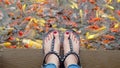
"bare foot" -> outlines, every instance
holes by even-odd
[[[79,53],[79,47],[80,49],[79,41],[76,37],[76,35],[75,35],[71,32],[66,32],[64,35],[64,44],[63,42],[64,50],[64,56],[66,54],[70,51],[70,47],[69,40],[70,38],[73,46],[73,51],[77,53],[78,55]],[[70,65],[73,64],[77,64],[78,60],[78,58],[74,55],[73,54],[69,55],[65,60],[65,64],[64,62],[66,68]]]
[[[52,41],[54,39],[54,49],[53,50],[59,54],[60,51],[60,39],[59,39],[59,32],[58,31],[54,31],[50,33],[49,35],[45,38],[45,40],[44,40],[44,52],[45,52],[45,54],[46,54],[51,51]],[[55,55],[53,54],[48,55],[46,59],[46,64],[48,64],[48,63],[54,63],[58,67],[59,66],[59,60],[58,60],[58,57]],[[54,38],[55,38],[55,39]]]

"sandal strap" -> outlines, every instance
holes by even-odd
[[[50,52],[47,53],[44,58],[43,63],[44,65],[45,63],[46,57],[51,54],[53,54],[57,56],[59,60],[60,61],[61,61],[61,57],[59,55],[55,50],[54,52],[54,46],[55,36],[52,41],[51,46]],[[45,34],[45,37],[49,35],[47,34],[49,34],[53,31],[55,30],[52,29],[50,30],[49,31],[49,32]],[[44,54],[44,49],[43,51]],[[42,44],[44,45],[44,43]],[[42,47],[44,48],[44,46]]]
[[[71,39],[69,38],[68,37],[70,46],[70,51],[62,58],[62,62],[64,62],[67,57],[72,54],[76,56],[77,56],[78,60],[78,65],[80,65],[80,60],[79,55],[75,52],[74,52],[73,48],[73,44]],[[76,33],[74,30],[68,30],[69,32],[73,32],[75,34],[73,35],[77,35],[76,36],[79,41],[79,35],[77,34]]]
[[[78,60],[77,64],[80,65],[80,57],[79,56],[76,52],[70,51],[63,57],[64,58],[60,61],[64,62],[67,57],[72,54],[76,56]]]
[[[72,44],[73,46],[71,39],[69,39],[69,41],[70,51],[73,52],[73,47]]]
[[[54,39],[55,39],[54,37],[52,41],[51,50],[49,51],[54,51]],[[50,30],[49,31],[49,32],[44,35],[43,40],[45,40],[45,37],[49,35],[47,34],[49,34],[53,31],[55,30],[52,29]],[[43,54],[44,52],[44,41],[42,45],[43,45]]]
[[[45,63],[46,57],[51,54],[53,54],[57,56],[60,62],[61,60],[61,58],[57,52],[53,51],[49,52],[45,55],[43,62],[43,66]]]
[[[55,36],[52,41],[51,47],[51,51],[54,52],[54,46]]]

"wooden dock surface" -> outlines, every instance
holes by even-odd
[[[38,49],[3,49],[5,50],[1,50],[0,53],[0,68],[41,68],[43,57],[43,55],[42,50]],[[83,68],[120,68],[120,51],[110,50],[112,51],[105,51],[101,50],[95,51],[85,50],[81,50],[80,52],[81,64]]]

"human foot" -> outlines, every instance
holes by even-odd
[[[44,50],[45,54],[46,54],[52,50],[58,53],[59,55],[60,47],[60,43],[59,32],[57,31],[54,31],[50,32],[47,36],[44,41]],[[52,46],[52,45],[54,45],[53,49]]]
[[[44,40],[44,46],[43,44],[44,48],[44,52],[46,56],[44,61],[46,64],[51,63],[55,64],[58,68],[59,64],[59,55],[60,47],[60,43],[59,32],[57,31],[52,31],[48,32],[48,33],[45,39]],[[54,61],[53,62],[53,60],[54,60]]]
[[[64,35],[64,44],[63,42],[64,50],[64,55],[66,55],[64,61],[65,67],[67,68],[69,65],[74,64],[78,64],[79,60],[79,57],[78,57],[80,45],[79,44],[79,39],[78,39],[76,34],[72,31],[66,31]]]

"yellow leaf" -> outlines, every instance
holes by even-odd
[[[113,16],[105,14],[103,14],[102,17],[105,17],[115,21],[118,20]]]
[[[102,17],[108,17],[108,15],[106,14],[102,14]]]
[[[108,18],[112,20],[116,20],[117,19],[113,16],[108,16]]]
[[[22,9],[24,12],[26,8],[26,4],[25,4],[22,6]]]
[[[69,6],[73,9],[74,9],[74,6],[72,5]]]
[[[99,15],[99,11],[96,11],[96,16],[98,19]]]
[[[117,0],[118,3],[120,3],[120,0]]]
[[[78,9],[78,5],[77,4],[73,2],[74,7],[77,9]]]
[[[42,48],[42,44],[39,43],[35,41],[33,41],[29,39],[23,39],[23,41],[22,42],[29,45],[29,47],[36,48]]]
[[[119,27],[119,23],[118,23],[114,25],[114,28],[118,28]]]
[[[1,28],[0,26],[0,31],[6,28],[2,26]]]
[[[74,28],[73,30],[76,31],[78,30]]]
[[[95,34],[91,35],[90,34],[88,31],[86,34],[86,39],[91,40],[89,39],[94,39],[95,38]]]
[[[114,10],[114,7],[106,4],[105,6],[110,9]]]
[[[28,24],[28,25],[32,23],[32,21],[36,22],[36,19],[35,18],[31,18]]]
[[[99,32],[106,29],[106,28],[107,27],[103,26],[97,30],[95,31],[98,32]]]
[[[40,18],[39,23],[41,26],[45,26],[45,22],[47,22],[43,19],[41,19]]]
[[[20,41],[20,39],[18,38],[16,38],[16,41]]]
[[[71,1],[72,5],[69,6],[74,9],[74,8],[78,9],[78,6],[75,2]]]
[[[31,0],[31,2],[38,3],[46,1],[47,0]]]
[[[80,16],[81,18],[83,16],[83,12],[81,8],[79,12]]]
[[[54,28],[56,28],[58,26],[55,24],[51,26]]]
[[[11,43],[10,42],[6,42],[2,44],[6,47],[9,46],[11,46]]]
[[[42,44],[43,42],[43,40],[36,40],[35,42]]]
[[[60,31],[66,31],[68,29],[63,28],[59,28]]]
[[[38,23],[38,20],[35,18],[33,18],[34,23]]]

